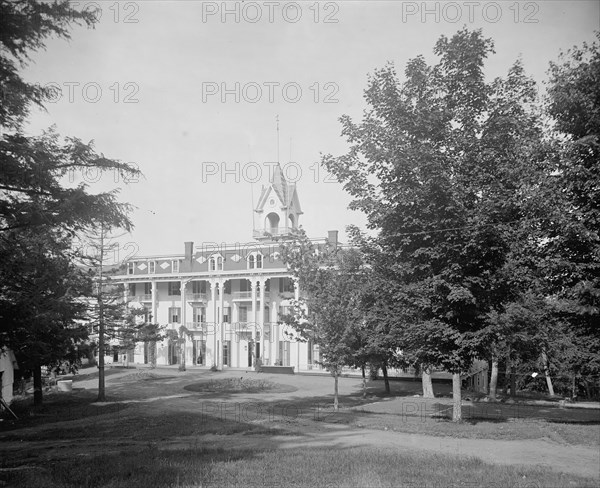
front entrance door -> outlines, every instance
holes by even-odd
[[[230,366],[230,357],[231,345],[231,341],[224,341],[223,346],[223,365],[226,366]]]
[[[168,346],[169,364],[171,365],[178,364],[179,362],[179,346],[178,341],[174,340],[170,340]]]
[[[193,356],[194,364],[199,365],[206,366],[206,340],[193,340]]]

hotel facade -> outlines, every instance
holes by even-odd
[[[263,187],[255,210],[255,221],[260,224],[253,231],[254,242],[242,244],[184,243],[184,253],[177,255],[137,256],[127,261],[111,279],[124,285],[126,299],[130,306],[144,308],[146,320],[163,325],[167,337],[156,344],[157,365],[180,364],[184,358],[186,366],[226,368],[251,368],[257,365],[293,367],[295,371],[306,371],[321,368],[315,364],[319,357],[318,347],[310,342],[299,341],[291,328],[278,322],[281,315],[287,313],[292,300],[299,298],[301,291],[280,256],[281,243],[290,239],[299,232],[299,219],[302,213],[295,184],[287,183],[280,166],[274,173],[268,186]],[[129,352],[126,360],[137,363],[149,363],[151,343],[138,343],[134,351]],[[312,241],[318,246],[337,245],[337,231],[331,231],[327,238]],[[115,355],[114,360],[122,359]]]

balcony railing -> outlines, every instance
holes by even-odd
[[[280,228],[271,228],[253,229],[253,237],[257,238],[264,237],[269,237],[288,236],[295,235],[299,233],[298,229],[290,227],[284,227]]]
[[[234,300],[250,300],[252,297],[252,291],[237,291],[232,293],[232,296]]]
[[[132,301],[137,302],[151,302],[152,300],[152,295],[150,294],[144,294],[142,295],[135,295],[130,297]]]
[[[210,329],[212,333],[213,325],[214,324],[210,324],[207,322],[187,322],[185,326],[189,329],[187,330],[197,331],[201,331],[205,333],[207,333]]]
[[[208,301],[208,293],[186,293],[186,300],[189,301]]]

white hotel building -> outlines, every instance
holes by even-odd
[[[296,341],[292,330],[277,322],[279,317],[301,292],[279,256],[280,242],[298,233],[298,221],[302,213],[295,185],[286,181],[279,167],[268,186],[263,188],[255,212],[260,228],[254,230],[254,242],[245,244],[194,246],[193,242],[186,242],[184,254],[178,255],[137,256],[127,261],[113,280],[124,284],[128,301],[136,306],[145,308],[152,321],[166,327],[168,337],[157,344],[156,356],[158,366],[181,363],[181,349],[176,336],[184,325],[186,366],[247,368],[255,365],[258,358],[263,365],[294,367],[295,371],[311,370],[318,357],[318,347],[309,342]],[[148,363],[148,344],[139,343],[128,359],[137,363]],[[330,231],[327,239],[316,240],[316,245],[337,245],[337,231]]]

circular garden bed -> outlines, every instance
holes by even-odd
[[[292,392],[298,389],[289,385],[284,385],[264,379],[252,379],[240,377],[241,378],[234,378],[216,379],[192,384],[184,387],[185,390],[196,392],[217,393],[260,393],[264,392],[281,393]]]

